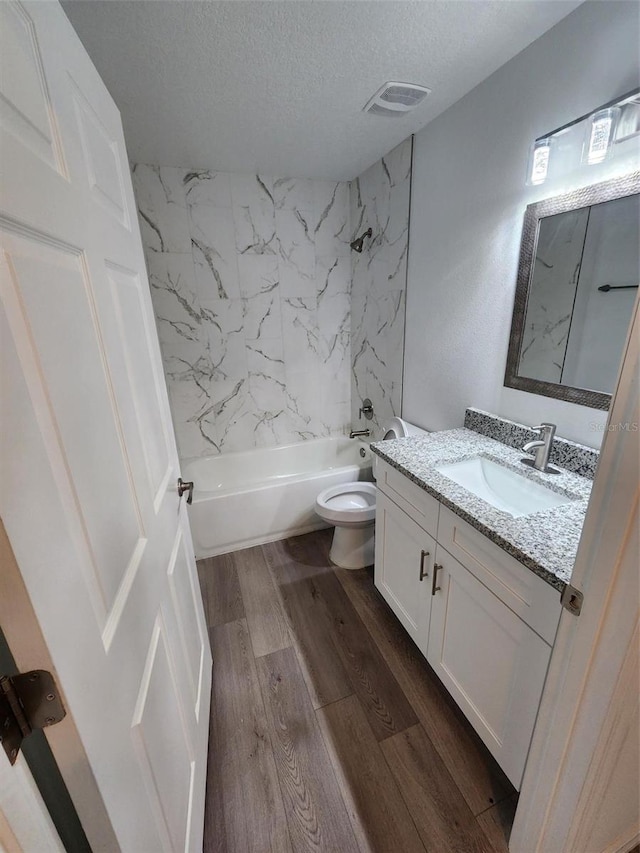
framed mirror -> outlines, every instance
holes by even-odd
[[[608,409],[615,384],[640,279],[640,170],[627,175],[529,205],[525,213],[514,308],[504,384],[510,387],[600,409]]]

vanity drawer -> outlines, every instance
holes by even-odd
[[[551,586],[446,507],[441,506],[437,541],[456,558],[517,615],[549,644],[553,645],[561,611],[560,592]]]
[[[435,538],[437,533],[440,504],[437,500],[383,460],[379,458],[376,470],[377,486],[399,507],[403,510],[429,534]]]

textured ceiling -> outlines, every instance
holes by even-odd
[[[265,174],[350,180],[411,133],[425,125],[579,5],[578,0],[422,0],[418,2],[273,0],[212,0],[205,2],[166,0],[68,0],[62,4],[122,113],[129,155],[133,161],[232,171],[259,171]],[[366,100],[387,80],[416,82],[432,88],[432,94],[412,113],[399,119],[361,113]]]

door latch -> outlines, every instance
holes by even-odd
[[[580,615],[582,606],[584,599],[583,593],[571,585],[567,584],[564,589],[561,595],[561,603],[563,607],[576,616]]]
[[[12,765],[15,763],[23,740],[36,730],[51,726],[63,719],[66,713],[53,677],[49,672],[42,670],[34,670],[21,674],[0,677],[0,741]]]

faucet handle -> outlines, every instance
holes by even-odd
[[[373,411],[374,413],[372,402],[370,398],[365,398],[363,401],[363,405],[359,409],[359,419],[362,419],[363,413],[367,420],[371,420],[373,417]]]
[[[544,422],[541,424],[530,428],[534,431],[538,431],[544,434],[548,434],[553,437],[555,433],[556,429],[556,425],[548,422]]]

